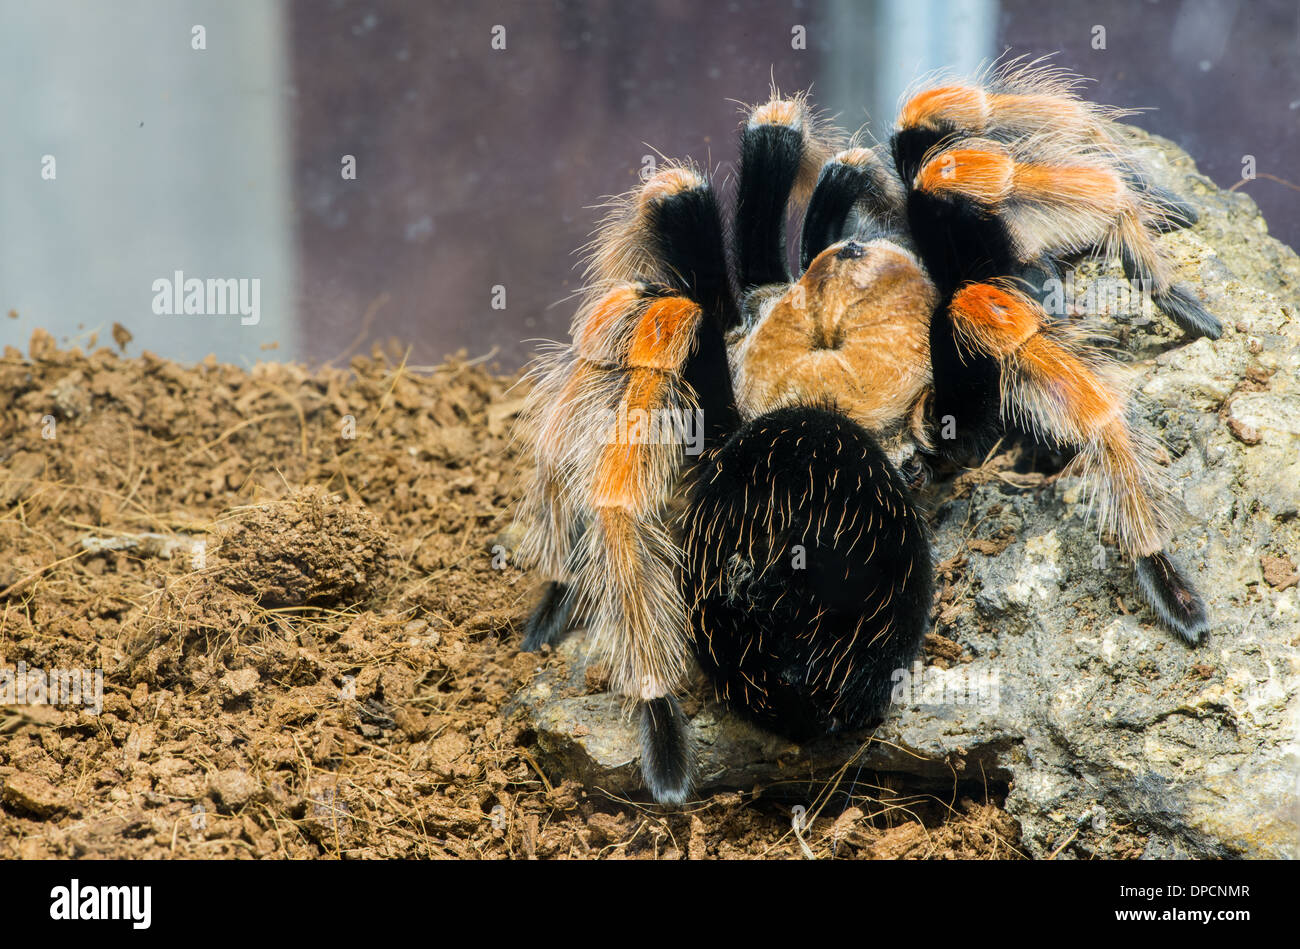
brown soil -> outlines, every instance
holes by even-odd
[[[47,705],[0,705],[0,857],[117,857],[1003,857],[1016,855],[1017,826],[985,792],[922,793],[876,775],[864,775],[796,835],[789,805],[751,792],[720,793],[676,813],[579,787],[541,759],[528,731],[502,718],[509,696],[547,660],[517,651],[517,631],[536,583],[515,568],[494,569],[492,546],[507,523],[517,484],[508,427],[520,401],[510,382],[462,360],[418,373],[377,352],[342,371],[265,363],[249,371],[210,361],[188,368],[146,354],[129,360],[108,349],[63,351],[38,330],[28,358],[9,347],[0,369],[0,669],[103,669],[103,714]]]

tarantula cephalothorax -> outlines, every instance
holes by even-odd
[[[1204,603],[1165,553],[1177,507],[1152,437],[1131,424],[1125,372],[1089,340],[1094,332],[1045,307],[1041,290],[1060,265],[1094,253],[1115,253],[1163,311],[1190,334],[1218,336],[1220,325],[1186,289],[1173,284],[1156,235],[1195,219],[1183,201],[1151,184],[1117,119],[1124,113],[1080,100],[1070,75],[1014,62],[971,82],[928,87],[907,100],[887,145],[836,150],[835,135],[817,122],[803,97],[774,98],[750,111],[743,127],[729,266],[722,216],[708,177],[689,164],[668,166],[618,202],[593,244],[587,296],[572,322],[572,340],[540,358],[522,425],[536,465],[520,509],[518,558],[549,578],[543,599],[528,622],[524,648],[535,649],[585,621],[615,690],[640,704],[643,778],[657,801],[680,802],[691,792],[693,757],[688,725],[675,698],[692,653],[729,707],[776,732],[800,739],[877,722],[888,707],[892,673],[918,654],[931,603],[931,564],[926,529],[911,496],[933,459],[965,459],[1006,420],[1076,453],[1071,470],[1089,480],[1103,529],[1135,560],[1138,584],[1163,623],[1194,644],[1208,626]],[[784,229],[787,207],[806,200],[797,279],[789,273]],[[684,449],[680,423],[701,419],[705,451]]]

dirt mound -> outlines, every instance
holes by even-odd
[[[865,772],[833,794],[809,787],[809,817],[792,825],[792,802],[755,791],[715,795],[676,813],[580,787],[562,773],[547,773],[531,733],[502,719],[507,700],[549,660],[517,652],[517,629],[536,587],[532,578],[493,559],[492,548],[516,498],[516,463],[507,430],[520,401],[510,382],[461,360],[417,373],[377,352],[341,370],[261,363],[249,371],[210,361],[187,368],[150,355],[127,359],[109,349],[63,351],[38,330],[28,358],[10,347],[0,361],[0,723],[0,858],[56,856],[166,857],[591,857],[1004,856],[1014,853],[1015,824],[978,789],[910,790]],[[27,686],[83,670],[81,703],[14,702],[5,696],[3,669]],[[102,671],[99,715],[91,707],[95,671]]]
[[[344,504],[341,498],[313,487],[277,502],[245,510],[220,531],[220,555],[227,565],[220,578],[224,585],[236,592],[251,595],[263,606],[339,606],[370,599],[387,575],[390,539],[375,515],[357,504]]]

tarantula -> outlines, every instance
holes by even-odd
[[[1128,113],[1081,100],[1074,76],[1018,61],[969,82],[932,85],[907,98],[888,143],[842,149],[802,96],[773,98],[749,111],[742,128],[730,258],[718,199],[707,175],[690,163],[673,163],[618,200],[591,247],[588,291],[572,323],[572,342],[539,357],[522,425],[536,465],[517,516],[519,560],[549,578],[542,599],[526,625],[524,649],[556,641],[575,622],[586,622],[613,689],[640,704],[643,779],[656,801],[678,804],[691,792],[694,758],[688,724],[676,698],[693,654],[726,705],[764,727],[797,740],[879,722],[889,704],[893,673],[918,655],[932,600],[928,531],[912,497],[934,461],[966,459],[1008,423],[1076,453],[1069,470],[1088,479],[1101,526],[1135,562],[1138,584],[1163,624],[1194,644],[1208,627],[1205,604],[1165,551],[1178,508],[1154,438],[1131,422],[1126,375],[1079,320],[1045,309],[1042,289],[1061,266],[1093,254],[1118,254],[1129,277],[1144,280],[1155,304],[1189,334],[1217,337],[1221,327],[1186,288],[1173,283],[1156,235],[1194,222],[1194,210],[1150,181],[1118,120]],[[795,278],[787,267],[786,208],[806,201]],[[693,454],[683,443],[687,425],[650,425],[655,419],[700,420],[705,450]]]

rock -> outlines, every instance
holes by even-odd
[[[975,734],[988,738],[996,733],[997,722],[975,713],[959,724],[948,716],[934,716],[920,723],[892,716],[873,736],[859,734],[827,739],[805,748],[748,724],[711,700],[691,716],[699,760],[699,785],[704,788],[749,788],[830,778],[850,761],[870,771],[903,771],[923,777],[950,782],[954,772],[986,773],[991,780],[1006,780],[1010,773],[999,763],[999,751],[1014,741],[1008,734],[981,744],[972,741]],[[508,714],[526,721],[535,732],[541,749],[556,763],[564,777],[576,777],[588,785],[620,793],[637,793],[640,787],[638,735],[633,722],[625,716],[623,699],[605,692],[588,694],[587,633],[578,629],[556,648],[562,663],[553,663],[517,695]],[[926,685],[967,684],[963,664],[956,673],[935,668],[926,670]],[[707,687],[701,677],[692,690],[694,695],[706,695]]]
[[[118,322],[113,322],[111,329],[111,334],[114,341],[121,350],[125,352],[126,347],[134,338],[128,329]]]
[[[265,792],[261,784],[241,769],[228,769],[210,774],[207,779],[208,793],[224,812],[237,811],[251,801],[261,798]]]
[[[69,802],[65,793],[45,779],[30,773],[17,772],[8,776],[0,792],[0,799],[15,810],[38,819],[45,819],[69,810]]]
[[[46,469],[46,458],[39,453],[19,450],[7,459],[7,464],[0,466],[0,506],[8,507],[32,495],[39,487],[38,482],[43,476]]]
[[[228,696],[233,699],[239,699],[248,695],[257,685],[260,680],[260,675],[256,669],[251,667],[247,667],[242,669],[229,672],[221,678],[221,683]]]
[[[902,684],[912,686],[859,758],[862,735],[801,749],[747,726],[708,700],[690,709],[701,751],[703,788],[749,788],[832,776],[845,765],[945,781],[1006,782],[1006,808],[1021,823],[1022,849],[1035,856],[1264,857],[1300,857],[1300,586],[1287,582],[1278,563],[1300,549],[1300,257],[1268,236],[1265,223],[1249,196],[1217,190],[1175,146],[1153,139],[1142,144],[1161,183],[1192,200],[1202,216],[1196,227],[1162,237],[1179,274],[1226,324],[1222,339],[1187,342],[1159,312],[1116,312],[1113,325],[1139,371],[1139,413],[1164,440],[1188,516],[1169,549],[1208,601],[1214,623],[1206,645],[1192,649],[1158,626],[1138,589],[1132,569],[1087,518],[1086,494],[1075,479],[1049,478],[1019,486],[1017,479],[969,477],[931,487],[934,557],[952,580],[936,613],[938,632],[961,647],[963,661],[916,666]],[[529,726],[562,773],[614,792],[639,792],[636,735],[617,698],[587,692],[580,631],[516,698],[513,714]],[[1122,275],[1109,263],[1083,266],[1080,282]]]
[[[58,410],[62,418],[71,419],[86,415],[91,407],[90,395],[86,389],[86,378],[80,370],[71,373],[59,381],[50,391],[51,402]]]
[[[58,354],[58,348],[53,336],[46,330],[38,328],[33,331],[29,344],[30,357],[34,361],[52,360]]]
[[[436,427],[424,446],[433,458],[447,463],[452,466],[457,466],[477,456],[482,448],[470,427],[462,425]]]

